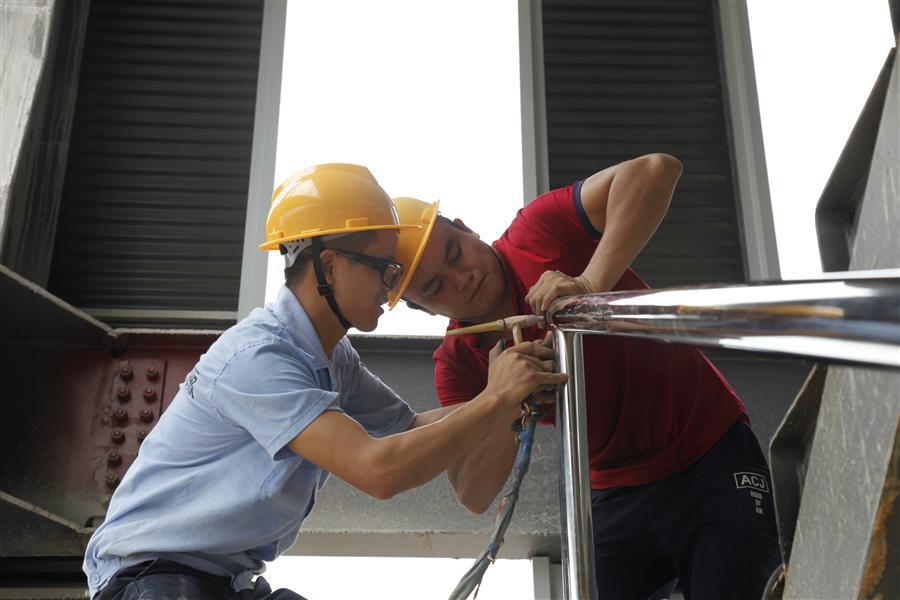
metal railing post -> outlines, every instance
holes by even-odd
[[[559,389],[556,406],[556,423],[560,438],[560,509],[563,581],[564,599],[569,600],[591,600],[597,597],[595,574],[588,445],[587,440],[587,420],[585,400],[584,370],[581,334],[557,329],[555,333],[555,345],[559,371],[569,375],[569,382]]]

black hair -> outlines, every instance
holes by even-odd
[[[424,312],[431,315],[437,314],[433,312],[420,305],[417,304],[405,298],[402,298],[407,306],[412,309]]]
[[[445,224],[458,229],[462,229],[456,222],[448,218],[441,214],[437,214],[436,221],[441,222]]]

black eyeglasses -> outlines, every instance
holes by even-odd
[[[335,253],[348,258],[354,261],[369,267],[379,272],[383,283],[389,290],[394,289],[402,274],[404,269],[403,265],[397,262],[333,248]]]

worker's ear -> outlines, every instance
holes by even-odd
[[[466,232],[474,235],[475,237],[480,239],[480,236],[466,225],[460,218],[454,218],[453,221],[454,226]]]
[[[332,284],[334,283],[334,273],[336,253],[330,249],[323,249],[320,254],[320,258],[323,272],[327,283]]]

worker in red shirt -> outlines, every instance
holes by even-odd
[[[780,562],[768,468],[742,403],[719,371],[695,348],[633,338],[585,335],[583,339],[597,585],[601,598],[647,598],[674,585],[676,578],[686,598],[759,598],[769,576]],[[449,329],[526,313],[542,314],[554,299],[565,295],[648,288],[629,267],[663,219],[682,169],[680,161],[666,154],[651,154],[615,165],[573,184],[541,195],[519,211],[500,239],[488,246],[459,219],[451,220],[437,214],[438,205],[404,197],[394,200],[402,223],[423,226],[401,234],[396,259],[405,265],[403,279],[389,296],[391,307],[402,298],[411,306],[450,318]],[[483,513],[501,490],[515,458],[516,442],[507,424],[517,416],[513,409],[506,419],[498,419],[494,431],[447,470],[460,502],[475,513]],[[503,334],[448,335],[434,354],[436,391],[442,406],[468,402],[486,386],[489,350]],[[545,333],[534,328],[525,331],[525,339],[536,339]]]

